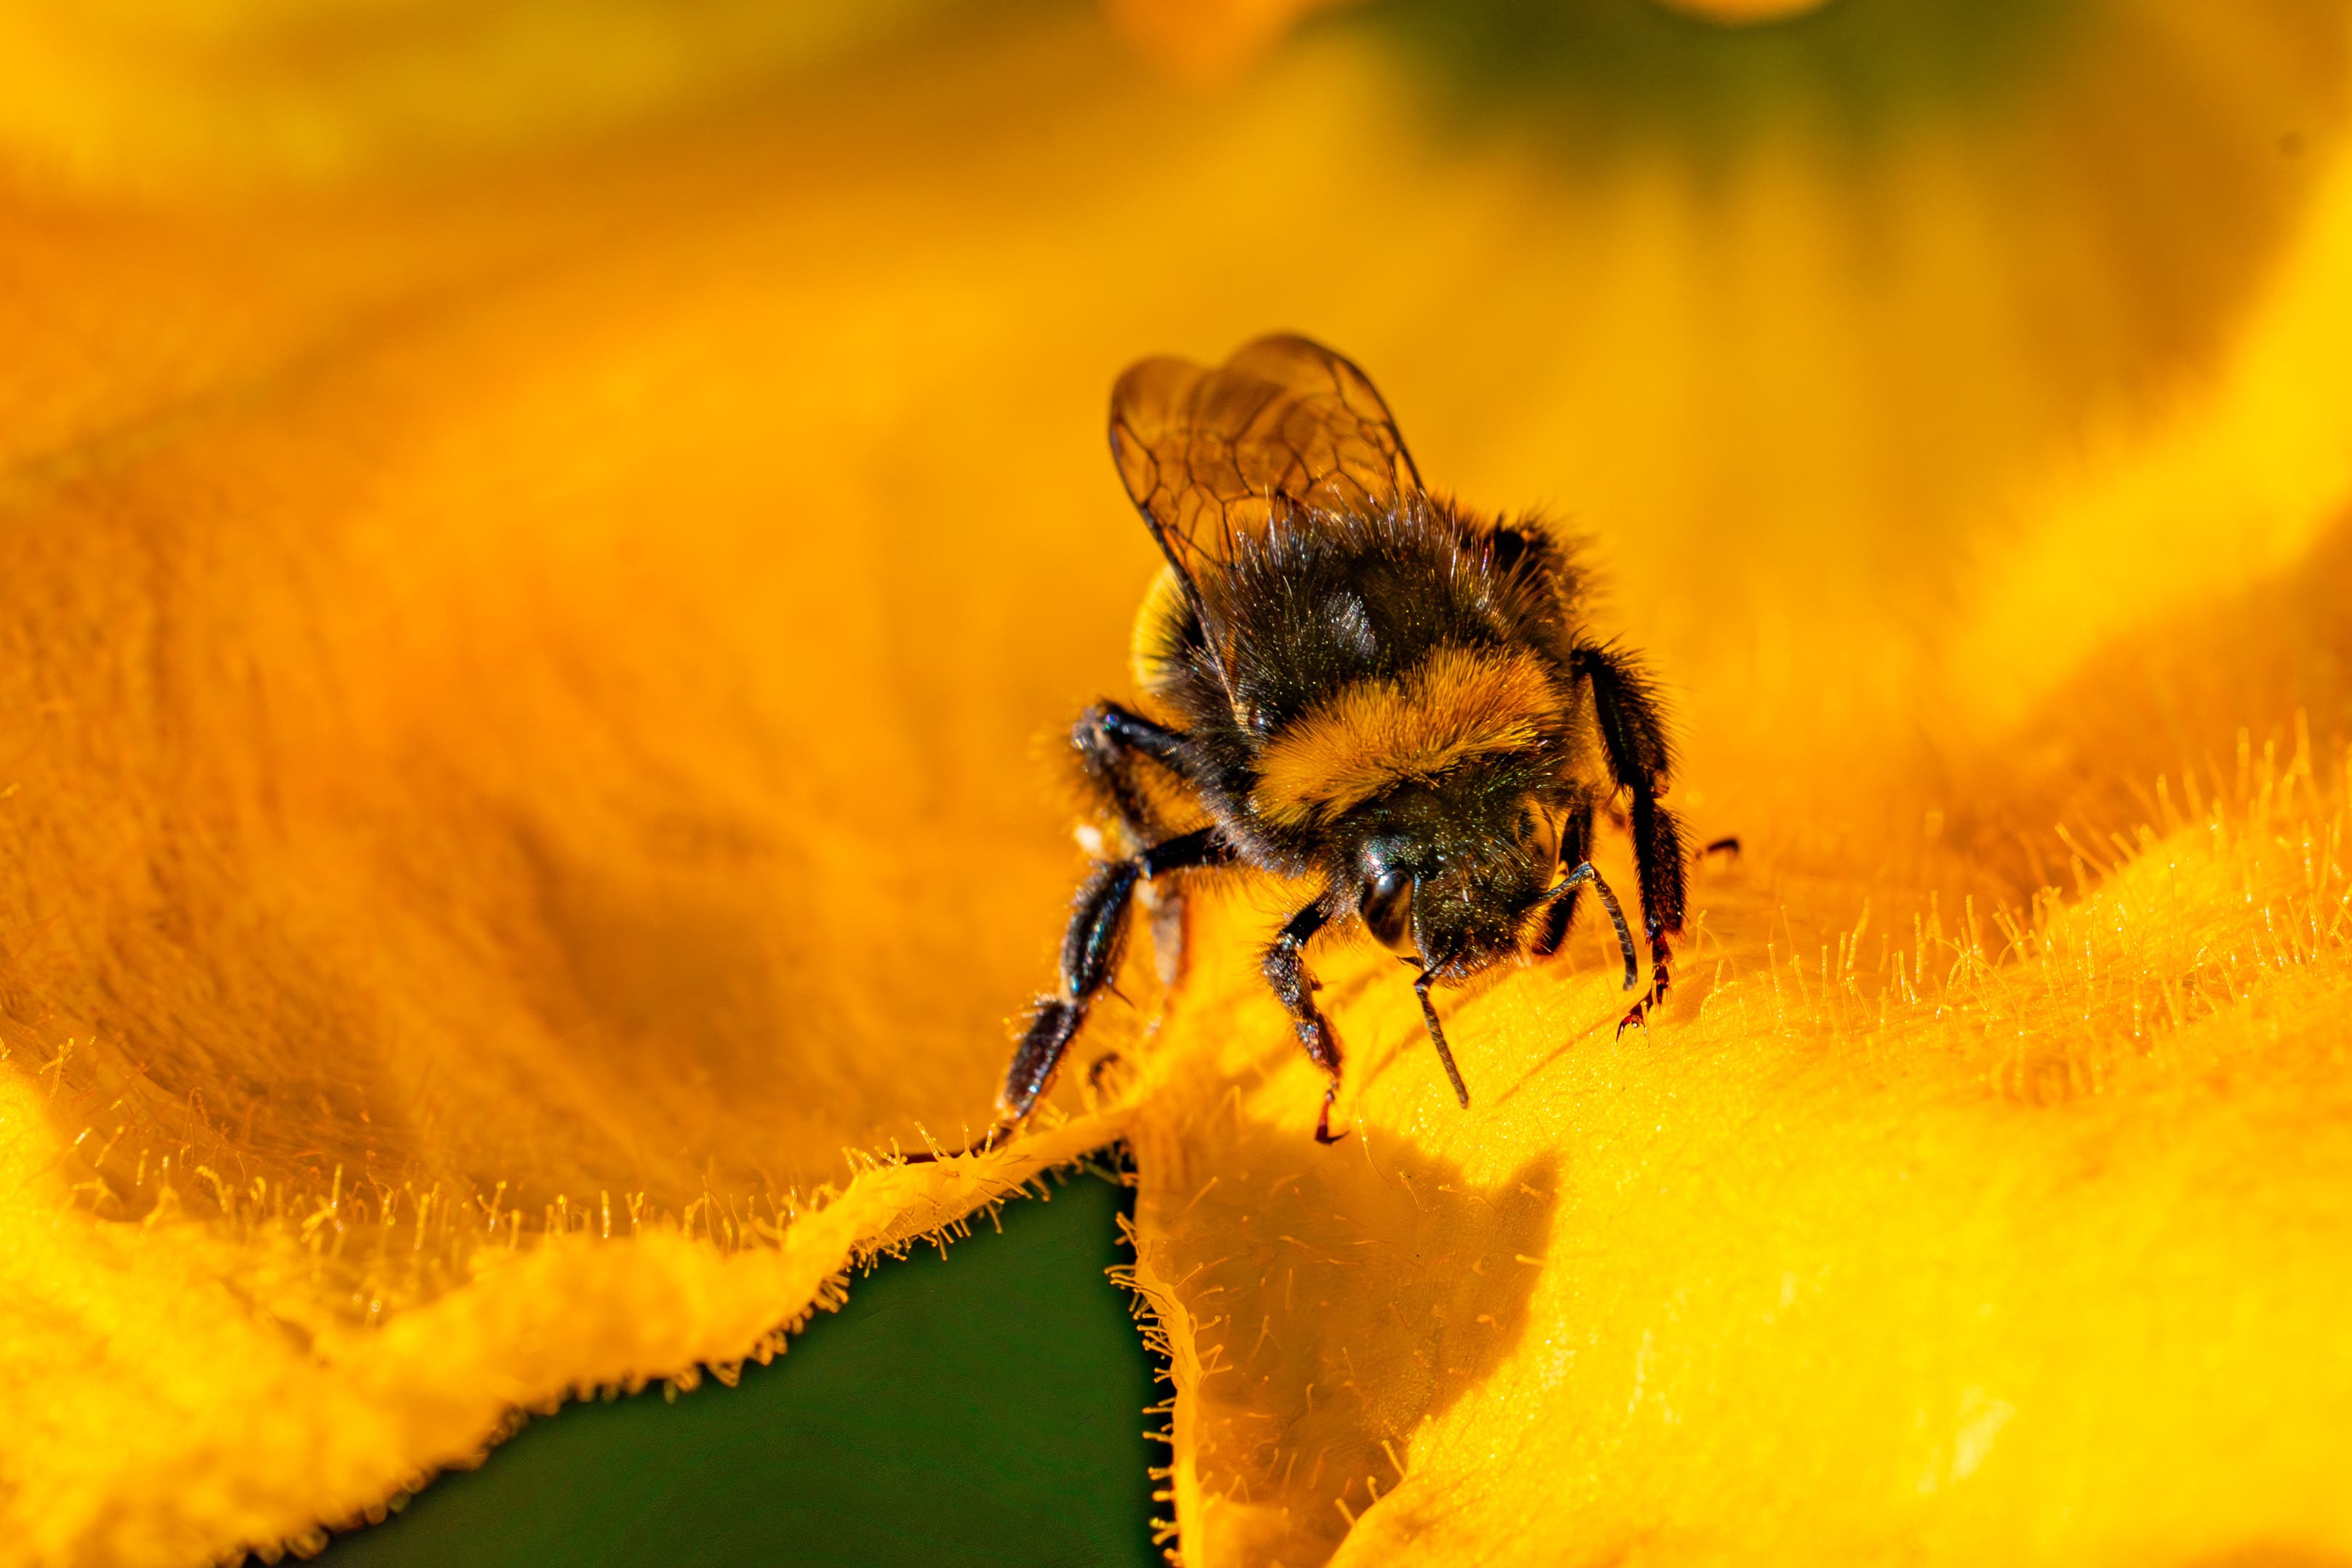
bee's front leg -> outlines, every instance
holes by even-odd
[[[1266,950],[1262,967],[1266,979],[1293,1019],[1298,1039],[1311,1059],[1329,1078],[1314,1135],[1318,1144],[1329,1145],[1344,1134],[1331,1133],[1328,1120],[1341,1078],[1341,1054],[1336,1035],[1312,998],[1318,984],[1303,966],[1303,947],[1328,921],[1321,899],[1296,912]]]
[[[1571,886],[1567,892],[1556,894],[1547,910],[1530,947],[1537,957],[1549,957],[1559,948],[1572,926],[1580,890]],[[1589,799],[1570,812],[1562,825],[1559,858],[1559,864],[1573,869],[1589,862],[1593,832],[1595,808]]]

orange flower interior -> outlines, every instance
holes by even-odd
[[[319,1537],[571,1392],[768,1355],[856,1260],[956,1223],[1046,1165],[1125,1135],[1140,1165],[1138,1273],[1177,1368],[1172,1505],[1187,1563],[1840,1556],[2058,1562],[2352,1554],[2339,1416],[2352,1392],[2352,1139],[2345,749],[2352,732],[2352,167],[2342,155],[2343,16],[2285,0],[2183,13],[2116,0],[1991,18],[1980,55],[1877,49],[1952,10],[1848,0],[1774,29],[1595,17],[1549,90],[1478,91],[1481,42],[1411,5],[1335,12],[1217,90],[1167,81],[1090,11],[797,34],[719,5],[692,26],[612,0],[569,33],[519,0],[482,32],[394,5],[368,48],[279,6],[77,34],[20,18],[2,93],[0,763],[0,1562],[168,1563]],[[1253,960],[1288,891],[1245,883],[1189,900],[1183,976],[1162,995],[1148,945],[1082,1049],[1133,1063],[1115,1097],[1066,1082],[1031,1139],[978,1160],[887,1167],[871,1157],[977,1131],[1081,867],[1051,756],[1084,701],[1124,690],[1128,622],[1158,563],[1102,450],[1104,392],[1143,353],[1211,358],[1276,327],[1313,331],[1372,372],[1431,481],[1482,509],[1546,508],[1606,574],[1605,622],[1667,674],[1685,742],[1678,810],[1747,852],[1704,866],[1671,1006],[1619,1038],[1615,967],[1589,930],[1556,962],[1439,998],[1474,1103],[1456,1109],[1392,960],[1340,944],[1316,958],[1350,1062],[1334,1149],[1308,1139],[1320,1089]],[[1887,59],[1889,89],[1847,91],[1853,58]]]

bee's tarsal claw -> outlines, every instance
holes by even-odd
[[[1315,1140],[1319,1145],[1328,1146],[1343,1139],[1349,1131],[1344,1128],[1335,1134],[1329,1126],[1330,1111],[1336,1096],[1336,1085],[1326,1093],[1319,1113],[1314,1134]]]

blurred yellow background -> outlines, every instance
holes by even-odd
[[[2342,1561],[2352,1550],[2339,1427],[2352,1362],[2331,1312],[2352,1277],[2343,842],[2352,429],[2352,170],[2341,150],[2352,16],[2337,0],[1835,0],[1817,9],[1615,0],[973,6],[123,0],[0,7],[0,1562],[178,1563],[317,1535],[491,1440],[510,1407],[767,1353],[847,1261],[955,1219],[1050,1160],[1131,1134],[1141,1167],[1139,1274],[1180,1370],[1174,1502],[1192,1565],[1339,1560]],[[1309,331],[1369,369],[1434,484],[1587,537],[1608,586],[1599,616],[1664,672],[1684,738],[1683,810],[1748,853],[1702,876],[1682,993],[1654,1029],[1611,1040],[1599,966],[1519,975],[1462,1005],[1473,1111],[1454,1112],[1407,1005],[1349,956],[1329,960],[1359,1137],[1314,1150],[1310,1075],[1250,975],[1273,893],[1202,901],[1182,986],[1100,1025],[1144,1067],[1116,1103],[1065,1086],[1041,1140],[982,1167],[874,1168],[867,1155],[979,1125],[1078,871],[1055,737],[1084,700],[1123,689],[1127,622],[1155,561],[1103,451],[1109,381],[1147,352],[1210,358],[1269,329]]]

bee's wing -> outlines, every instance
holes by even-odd
[[[1126,488],[1189,588],[1229,561],[1236,540],[1261,529],[1283,502],[1317,510],[1387,506],[1422,485],[1391,415],[1368,377],[1346,358],[1301,336],[1279,335],[1255,340],[1213,370],[1174,358],[1147,359],[1124,372],[1113,390],[1110,424],[1111,446]]]

